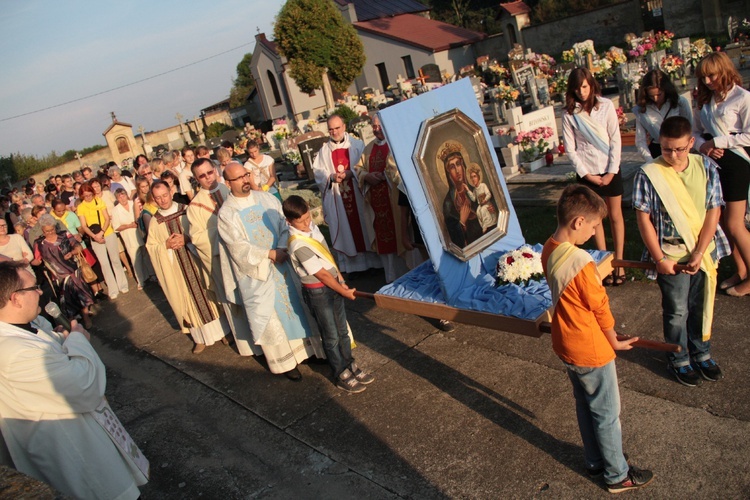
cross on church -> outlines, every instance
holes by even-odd
[[[78,160],[79,164],[79,166],[83,167],[82,160],[82,155],[81,157],[80,153],[76,152],[77,153],[73,156]]]
[[[117,123],[117,119],[115,114],[114,112],[110,112],[113,123]]]

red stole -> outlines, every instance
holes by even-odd
[[[375,219],[373,224],[376,238],[377,250],[378,254],[382,254],[397,253],[397,248],[396,227],[389,194],[389,187],[386,180],[376,185],[369,187],[370,193],[370,204],[373,210]],[[368,157],[369,173],[385,172],[387,164],[387,160],[389,152],[389,148],[387,144],[381,145],[373,145],[369,159]]]
[[[354,243],[358,254],[367,250],[364,239],[354,191],[355,187],[355,179],[352,177],[345,180],[339,184],[339,189]],[[332,162],[337,173],[351,170],[351,168],[348,148],[343,148],[332,151]]]

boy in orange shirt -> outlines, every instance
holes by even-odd
[[[603,474],[609,493],[616,493],[644,486],[653,479],[653,472],[629,466],[623,453],[620,418],[620,401],[615,364],[615,350],[629,350],[638,337],[618,342],[606,292],[603,287],[593,258],[585,251],[577,247],[591,238],[607,212],[605,202],[587,186],[571,185],[564,190],[557,206],[558,228],[545,244],[542,253],[542,263],[552,295],[554,311],[552,321],[552,342],[554,351],[564,363],[574,391],[578,424],[582,439],[587,470],[591,478]]]

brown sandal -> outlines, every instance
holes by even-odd
[[[614,286],[618,286],[623,285],[626,281],[626,275],[624,271],[624,269],[622,273],[623,274],[614,274],[621,268],[617,268],[613,273],[612,275],[613,281],[612,285]]]
[[[613,286],[614,282],[614,274],[612,273],[608,275],[602,280],[602,285],[606,287],[608,287]]]

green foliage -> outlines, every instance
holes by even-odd
[[[214,122],[207,126],[204,132],[207,139],[219,137],[225,132],[234,128],[221,122]]]
[[[0,157],[0,183],[4,183],[6,178],[13,182],[22,180],[64,163],[74,160],[76,152],[75,150],[68,150],[63,155],[59,155],[54,151],[42,157],[17,153],[11,155],[7,157]],[[82,157],[107,146],[95,145],[78,151]]]
[[[498,7],[499,2],[491,0],[433,0],[421,2],[432,7],[431,18],[490,35],[502,32],[502,25],[497,21]],[[527,5],[533,6],[536,0],[526,0]]]
[[[230,91],[230,107],[233,108],[243,106],[248,97],[255,87],[255,82],[251,72],[250,64],[253,54],[251,53],[246,53],[236,68],[237,76],[234,80],[232,88]]]
[[[287,0],[277,17],[274,30],[274,37],[279,50],[289,61],[290,74],[302,91],[308,93],[322,87],[323,72],[327,67],[331,86],[338,91],[345,91],[361,72],[365,62],[364,48],[352,25],[347,23],[330,0]]]
[[[343,119],[345,124],[347,124],[347,129],[349,123],[354,119],[359,117],[355,111],[347,105],[341,104],[335,110],[335,114],[339,115]]]

